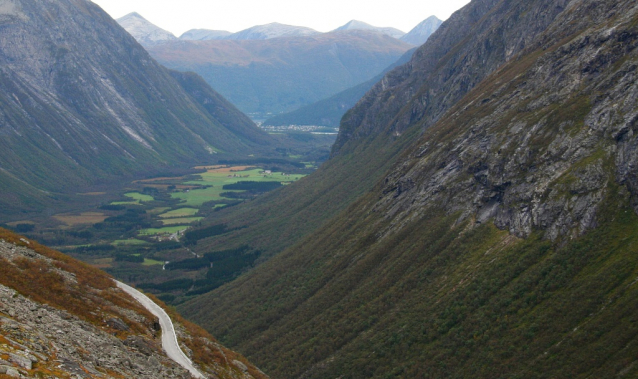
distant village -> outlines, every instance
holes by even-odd
[[[338,134],[338,128],[330,127],[326,126],[312,125],[296,125],[274,126],[269,126],[259,125],[262,130],[269,132],[283,132],[292,131],[309,132],[315,134]]]
[[[265,177],[272,176],[273,174],[274,173],[270,170],[264,170],[259,172],[259,175],[263,175]],[[242,175],[234,174],[230,174],[226,177],[231,178],[247,178],[250,176],[248,175]],[[290,174],[284,173],[282,171],[281,176],[287,177],[290,177]]]

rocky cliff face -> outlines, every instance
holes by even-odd
[[[596,212],[606,197],[614,196],[612,187],[619,186],[637,203],[635,132],[638,108],[638,89],[636,79],[638,36],[634,25],[638,9],[632,2],[609,2],[571,1],[552,26],[520,55],[495,73],[437,124],[436,131],[427,131],[410,157],[399,162],[399,169],[386,178],[383,203],[390,207],[389,216],[399,223],[407,213],[426,212],[430,205],[442,206],[449,213],[460,213],[459,221],[473,218],[478,222],[494,221],[496,225],[520,237],[527,237],[535,230],[544,230],[548,238],[555,239],[562,235],[576,237],[597,226]]]
[[[523,49],[550,25],[558,14],[563,11],[568,1],[505,2],[490,0],[472,2],[450,17],[413,56],[412,61],[390,73],[371,90],[342,120],[340,135],[333,149],[333,155],[339,154],[346,142],[353,141],[353,146],[366,137],[384,135],[390,138],[396,138],[418,122],[423,129],[430,126],[471,89]]]
[[[354,176],[373,167],[384,169],[380,180],[347,208],[289,248],[230,285],[185,304],[180,308],[230,344],[240,348],[272,374],[283,378],[376,377],[486,378],[629,377],[638,375],[635,339],[638,334],[636,300],[638,225],[636,167],[638,5],[627,0],[513,1],[474,1],[453,16],[417,52],[411,62],[389,74],[345,116],[333,158],[319,174],[325,179],[343,170]],[[238,316],[256,308],[264,311],[237,322]],[[394,162],[390,167],[379,165],[379,157],[390,157]],[[403,149],[397,158],[391,154],[398,145]]]
[[[0,284],[0,373],[13,377],[100,378],[126,377],[145,378],[191,378],[190,373],[168,358],[162,350],[159,325],[154,317],[131,298],[115,286],[113,280],[104,273],[13,234],[0,229]],[[202,372],[216,378],[246,378],[265,377],[239,355],[224,348],[191,325],[177,318],[178,339]]]

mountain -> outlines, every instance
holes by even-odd
[[[310,28],[304,27],[286,25],[278,23],[255,26],[235,33],[224,31],[201,29],[193,29],[186,32],[179,38],[182,40],[218,40],[222,39],[235,40],[263,40],[284,37],[295,37],[316,35],[320,33]]]
[[[335,29],[337,31],[364,30],[376,31],[398,39],[402,38],[406,34],[403,32],[395,28],[389,27],[377,27],[358,20],[352,20],[339,28]]]
[[[263,247],[271,258],[224,287],[180,305],[179,309],[278,378],[385,377],[480,378],[548,378],[635,377],[638,329],[637,286],[638,207],[636,122],[638,91],[635,78],[638,65],[638,6],[630,0],[475,0],[453,15],[413,56],[410,62],[390,72],[344,117],[331,160],[315,174],[259,201],[218,215],[230,226],[240,226],[236,214],[263,211],[242,222],[245,228],[221,237],[198,241],[198,249],[241,243]]]
[[[435,16],[431,16],[425,20],[420,23],[408,33],[400,37],[401,40],[411,44],[419,46],[426,42],[429,37],[439,28],[442,23],[442,21]]]
[[[207,40],[224,39],[233,33],[226,31],[215,30],[201,29],[192,29],[180,35],[179,39],[184,40]]]
[[[365,82],[341,92],[328,98],[306,106],[294,111],[272,117],[262,123],[266,126],[299,125],[313,125],[334,127],[338,127],[341,119],[346,112],[351,108],[378,82],[382,79],[385,74],[395,68],[408,62],[416,48],[408,51],[396,62],[387,68],[381,73],[373,78]]]
[[[179,41],[169,42],[147,48],[151,55],[165,66],[182,71],[193,71],[199,74],[214,88],[241,110],[257,118],[292,110],[325,98],[370,79],[394,62],[409,49],[411,45],[378,33],[367,31],[351,31],[347,32],[337,32],[300,37],[274,38],[263,40],[235,40]]]
[[[169,358],[162,348],[161,329],[156,318],[138,302],[117,287],[115,281],[105,273],[13,233],[0,228],[0,340],[0,375],[8,377],[26,377],[101,378],[127,377],[144,378],[191,378],[190,373]],[[236,378],[267,378],[264,374],[238,354],[223,347],[204,331],[168,310],[177,331],[177,337],[199,371],[213,377]]]
[[[234,33],[226,38],[232,40],[263,40],[284,37],[299,37],[316,35],[320,33],[310,28],[304,27],[287,25],[278,23],[271,23],[269,24],[256,26]]]
[[[126,30],[141,44],[145,46],[158,44],[167,41],[176,40],[177,38],[171,33],[156,26],[148,21],[136,12],[134,12],[117,19],[117,22]]]
[[[54,208],[74,195],[92,186],[119,183],[135,175],[146,175],[208,161],[219,155],[246,155],[265,150],[270,137],[257,128],[250,120],[198,78],[190,78],[188,84],[176,80],[169,71],[154,61],[136,41],[101,9],[89,1],[58,0],[44,2],[16,1],[0,8],[0,50],[0,189],[0,209],[3,215]]]

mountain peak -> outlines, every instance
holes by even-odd
[[[429,37],[439,28],[442,23],[442,21],[435,16],[430,16],[416,26],[409,32],[400,38],[402,41],[416,45],[421,45],[426,42]]]
[[[233,34],[227,37],[226,39],[240,40],[260,40],[284,37],[291,37],[308,36],[320,34],[320,33],[313,29],[306,27],[288,25],[275,22],[267,24],[254,26]]]
[[[146,20],[145,18],[138,13],[136,12],[132,12],[116,20],[122,20],[130,18],[139,18],[145,20]]]
[[[334,30],[336,31],[355,30],[370,30],[377,31],[384,34],[388,35],[394,38],[399,39],[406,34],[398,29],[390,27],[377,27],[361,21],[353,19],[344,25]]]
[[[180,35],[179,39],[184,40],[212,40],[225,39],[233,33],[223,30],[198,29],[192,29]]]
[[[163,42],[177,39],[173,34],[155,25],[136,12],[132,12],[116,20],[123,28],[127,31],[141,44],[146,46],[155,45]]]

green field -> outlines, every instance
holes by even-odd
[[[210,201],[219,201],[227,198],[222,197],[221,193],[231,191],[222,189],[224,185],[236,183],[242,181],[266,182],[271,181],[285,183],[295,182],[306,175],[298,174],[285,176],[281,173],[273,173],[269,175],[260,174],[261,169],[252,169],[250,170],[230,172],[221,170],[210,170],[199,175],[201,179],[187,182],[185,184],[193,185],[210,186],[207,188],[197,189],[180,192],[176,192],[170,195],[174,198],[182,200],[184,205],[196,207],[200,207],[204,203]]]
[[[139,201],[122,201],[120,202],[111,202],[110,205],[141,205]]]
[[[275,172],[269,175],[259,174],[264,170],[258,169],[251,169],[251,170],[228,172],[222,172],[218,170],[210,170],[202,174],[198,174],[202,179],[188,182],[184,184],[222,186],[226,184],[232,184],[241,181],[268,181],[291,182],[306,176],[302,174],[298,174],[286,176],[282,175],[282,173]],[[233,175],[237,175],[237,177],[232,177]]]
[[[147,202],[154,201],[154,199],[152,196],[143,194],[136,192],[132,192],[124,194],[124,196],[131,198],[138,201],[139,202]]]
[[[203,217],[190,217],[186,218],[177,218],[165,219],[161,220],[164,226],[165,225],[178,225],[191,224],[191,223],[199,221],[203,219]]]
[[[169,218],[186,217],[193,216],[198,213],[199,210],[194,208],[182,208],[174,210],[173,210],[159,215],[160,218]]]
[[[112,242],[112,245],[119,246],[132,246],[148,244],[148,243],[149,242],[141,240],[132,238],[131,239],[121,240],[117,240]]]
[[[188,229],[188,226],[171,226],[169,227],[144,229],[140,230],[139,235],[154,235],[171,234],[179,232]]]
[[[158,215],[163,213],[171,209],[170,207],[157,207],[159,208],[154,208],[150,210],[147,211],[147,213],[154,215]],[[162,217],[161,215],[160,217]]]
[[[144,262],[142,264],[143,266],[147,266],[162,265],[165,263],[160,261],[145,258]]]

